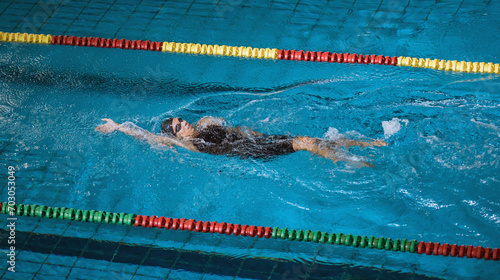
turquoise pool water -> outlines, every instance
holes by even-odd
[[[24,203],[226,222],[422,240],[432,242],[499,247],[500,177],[500,104],[498,76],[449,72],[399,67],[261,60],[90,48],[2,43],[0,47],[1,115],[0,127],[2,164],[16,166],[18,190],[15,199]],[[300,1],[296,3],[252,1],[247,3],[199,1],[191,3],[166,1],[138,5],[134,2],[120,4],[64,2],[60,6],[43,6],[41,2],[32,4],[2,3],[2,32],[28,31],[37,33],[283,48],[491,62],[498,63],[500,52],[497,48],[500,5],[494,1],[477,4],[438,2],[421,3],[386,1],[374,4],[357,1],[324,4]],[[204,116],[223,116],[229,124],[248,127],[267,134],[305,135],[333,139],[342,136],[358,139],[377,138],[389,142],[389,147],[343,150],[344,157],[372,162],[376,167],[360,169],[351,164],[337,163],[302,152],[264,161],[193,153],[186,150],[155,147],[119,133],[101,135],[93,130],[105,116],[119,122],[129,121],[157,133],[163,118],[177,116],[192,122]],[[244,250],[251,246],[235,239],[221,247],[216,245],[224,236],[190,245],[193,250],[218,250],[238,256],[286,257],[298,260],[351,264],[446,278],[491,277],[498,272],[498,264],[490,261],[400,254],[333,247],[296,248],[292,245],[261,245],[260,251]],[[154,243],[156,238],[144,229],[126,241],[141,244]],[[128,235],[121,230],[109,228],[100,238],[119,242]],[[53,13],[35,29],[29,30],[29,20],[36,26],[39,21],[31,20],[44,7]],[[1,188],[2,201],[6,201],[7,189]]]

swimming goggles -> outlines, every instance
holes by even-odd
[[[180,118],[177,118],[179,122],[175,127],[176,129],[175,133],[173,130],[173,133],[175,137],[177,134],[181,129],[181,124],[184,120]]]

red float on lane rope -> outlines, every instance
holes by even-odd
[[[342,53],[318,52],[311,52],[309,51],[305,52],[302,50],[297,51],[295,50],[278,50],[278,59],[281,60],[312,61],[339,63],[375,64],[384,65],[388,65],[397,66],[397,57],[392,57],[380,55],[362,55],[347,53]]]
[[[136,50],[162,51],[163,42],[156,42],[137,40],[113,39],[109,39],[90,37],[64,36],[57,35],[52,37],[51,45],[61,45],[84,46],[92,47],[111,48],[129,49]]]

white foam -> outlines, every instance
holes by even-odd
[[[324,134],[324,138],[330,140],[335,140],[341,138],[343,136],[338,130],[338,129],[331,127],[329,127],[328,131]]]
[[[406,125],[410,122],[406,119],[401,120],[398,118],[393,118],[392,120],[388,121],[382,121],[382,125],[384,130],[384,137],[387,138],[388,138],[393,135],[400,131],[401,127],[401,123],[404,123],[406,127]]]
[[[478,121],[473,118],[471,121],[472,122],[476,123],[478,125],[491,129],[500,137],[500,128],[499,128],[492,123],[486,123]]]

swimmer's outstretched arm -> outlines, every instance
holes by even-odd
[[[173,138],[163,136],[154,134],[146,130],[139,127],[132,123],[128,122],[122,123],[124,124],[119,124],[108,118],[104,118],[103,121],[107,121],[104,125],[97,126],[95,130],[100,132],[104,134],[110,133],[114,131],[120,131],[126,134],[145,141],[152,145],[154,144],[158,144],[166,146],[176,145],[177,146],[183,147],[192,151],[199,152],[191,143],[186,143]]]

